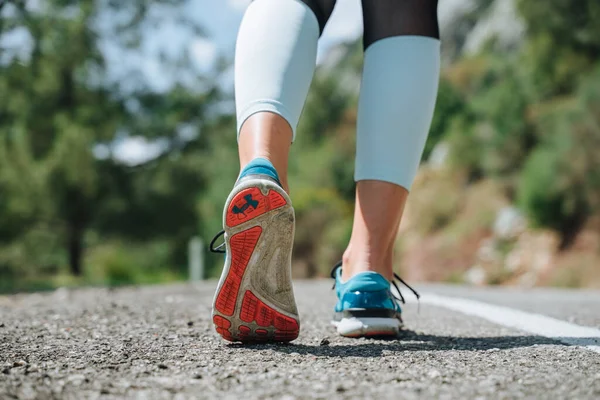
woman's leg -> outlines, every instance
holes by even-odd
[[[392,264],[394,243],[405,203],[419,164],[433,114],[437,92],[440,65],[438,24],[437,19],[437,0],[363,0],[365,61],[358,114],[356,167],[355,179],[357,183],[355,216],[351,240],[344,256],[342,277],[345,281],[361,271],[376,271],[391,280],[393,274]]]
[[[235,63],[235,88],[238,129],[239,155],[242,169],[240,175],[225,204],[224,217],[225,263],[213,305],[213,320],[217,331],[225,340],[236,341],[270,340],[277,341],[293,341],[299,334],[299,319],[291,281],[291,259],[294,236],[294,212],[287,192],[287,163],[289,150],[315,69],[318,38],[333,8],[334,0],[255,0],[248,8],[239,31]]]
[[[235,65],[235,85],[238,122],[240,164],[243,171],[247,164],[257,158],[266,159],[274,165],[282,185],[287,190],[287,168],[289,151],[314,72],[316,61],[318,39],[335,6],[335,0],[255,0],[249,7],[244,17],[238,36]]]

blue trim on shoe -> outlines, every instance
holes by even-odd
[[[264,158],[255,158],[247,164],[241,172],[238,179],[239,180],[249,175],[265,175],[270,177],[276,181],[278,185],[282,186],[281,185],[278,174],[275,168],[272,163],[268,160]]]
[[[338,267],[335,273],[335,288],[338,299],[335,309],[336,314],[351,310],[389,310],[393,313],[401,313],[401,308],[391,291],[391,285],[389,281],[379,273],[373,272],[364,272],[357,274],[345,282],[342,279],[342,269]],[[380,311],[375,313],[379,315]]]

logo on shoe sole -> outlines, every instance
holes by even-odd
[[[253,194],[249,194],[244,196],[246,203],[239,207],[237,205],[233,207],[232,212],[235,214],[241,214],[245,215],[246,210],[250,207],[254,209],[258,208],[259,202],[259,201],[253,199]]]

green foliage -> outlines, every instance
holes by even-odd
[[[435,111],[432,122],[430,131],[423,154],[423,160],[427,160],[434,148],[446,135],[450,127],[457,115],[465,114],[466,110],[466,103],[457,89],[446,79],[442,78],[440,82]]]
[[[505,65],[501,64],[488,72],[485,77],[486,85],[472,100],[472,106],[477,120],[482,122],[477,123],[475,127],[476,133],[480,139],[481,147],[480,165],[485,174],[501,177],[510,175],[518,171],[521,167],[529,150],[535,145],[535,136],[527,121],[526,113],[529,102],[524,89],[526,81],[519,76],[517,67],[511,64]]]
[[[0,12],[0,39],[20,29],[32,44],[17,54],[0,47],[0,99],[0,134],[0,290],[50,287],[60,284],[124,284],[183,278],[189,237],[199,234],[206,242],[222,228],[222,207],[239,171],[233,110],[224,108],[222,100],[231,100],[231,94],[221,92],[212,76],[196,76],[185,55],[167,64],[174,75],[191,77],[198,87],[178,82],[160,93],[138,78],[136,67],[120,82],[112,82],[101,43],[117,47],[123,51],[140,51],[142,34],[150,27],[160,23],[161,13],[150,12],[157,6],[170,8],[195,35],[203,33],[182,14],[184,0],[81,1],[49,0],[33,11],[24,0],[12,2]],[[411,195],[422,234],[443,230],[452,237],[446,241],[448,249],[455,249],[458,236],[473,235],[491,223],[498,205],[492,198],[514,198],[537,226],[558,230],[566,248],[592,215],[600,213],[600,100],[600,2],[585,0],[576,6],[566,0],[552,0],[542,3],[516,0],[527,31],[519,47],[501,50],[487,45],[477,54],[466,56],[461,52],[476,21],[491,10],[492,0],[481,0],[447,29],[444,53],[449,63],[443,71],[435,114],[423,157],[425,164],[435,146],[443,142],[450,150],[449,168],[440,172],[425,168]],[[340,47],[342,58],[318,68],[292,150],[289,178],[297,219],[295,262],[307,276],[322,275],[339,259],[351,234],[355,184],[353,180],[358,87],[362,65],[362,44],[358,41]],[[114,159],[117,143],[134,136],[161,146],[162,153],[148,162],[132,166]],[[206,265],[211,276],[219,275],[223,257],[211,256]],[[100,156],[93,150],[100,148],[107,154]]]
[[[516,61],[487,55],[483,56],[489,68],[472,78],[466,96],[469,100],[449,119],[444,132],[452,148],[452,161],[457,167],[466,169],[473,178],[488,176],[505,181],[509,187],[514,185],[514,177],[519,172],[529,153],[537,142],[536,133],[528,118],[530,101],[527,89],[527,79],[520,73]],[[466,60],[466,64],[474,61]]]
[[[451,67],[449,75],[467,100],[464,109],[452,118],[444,134],[451,147],[452,165],[467,171],[472,181],[489,176],[502,183],[509,198],[515,197],[536,226],[556,229],[561,235],[563,248],[568,247],[591,216],[599,211],[598,158],[593,150],[598,148],[598,98],[600,91],[598,74],[600,42],[596,20],[600,7],[594,0],[584,1],[578,8],[563,0],[554,0],[541,4],[519,0],[518,6],[527,28],[527,36],[515,54],[489,54],[485,51],[474,59],[466,59]],[[485,69],[480,68],[481,60],[485,60]]]
[[[597,152],[600,143],[600,68],[581,82],[577,100],[551,109],[552,113],[548,115],[544,114],[539,117],[540,130],[544,131],[544,139],[541,145],[533,152],[524,169],[519,189],[519,201],[535,224],[555,229],[563,234],[563,247],[568,246],[590,215],[600,210],[600,159]]]
[[[84,277],[87,283],[116,286],[114,285],[145,283],[152,283],[170,281],[181,279],[183,274],[172,271],[167,267],[171,258],[171,244],[168,240],[156,241],[156,240],[142,244],[113,242],[99,244],[91,249],[84,272]]]
[[[517,0],[518,7],[526,23],[528,34],[528,39],[523,59],[523,65],[530,70],[529,76],[536,89],[539,100],[555,95],[563,95],[571,93],[576,86],[580,75],[590,70],[597,61],[600,53],[600,28],[597,22],[600,17],[600,4],[595,0],[583,0],[575,4],[568,0],[551,0],[541,3],[524,0]]]
[[[299,128],[300,136],[304,142],[313,143],[318,143],[328,136],[323,134],[328,131],[333,127],[337,126],[341,120],[350,103],[349,93],[341,89],[339,81],[332,75],[323,76],[317,75],[312,83],[310,94],[304,109],[302,122]]]
[[[120,266],[138,264],[132,248],[167,237],[167,258],[162,258],[161,270],[176,274],[185,269],[187,241],[197,232],[197,195],[204,186],[202,139],[197,135],[207,104],[214,104],[217,94],[209,85],[201,92],[176,84],[165,92],[157,93],[143,82],[126,90],[111,82],[100,42],[110,43],[113,48],[137,50],[141,32],[146,31],[149,18],[156,18],[150,10],[159,5],[181,10],[182,0],[138,0],[126,3],[96,0],[78,2],[51,0],[32,10],[25,1],[9,4],[3,9],[0,39],[16,30],[26,33],[32,45],[29,52],[26,45],[21,55],[11,55],[2,48],[0,68],[0,97],[10,100],[0,104],[0,275],[16,285],[32,276],[46,277],[69,272],[88,282],[85,271],[89,261],[85,252],[94,244],[89,237],[100,237],[104,240],[126,240],[131,244],[123,247],[115,261],[105,261],[118,271]],[[110,154],[118,142],[132,136],[144,137],[164,145],[163,155],[146,164],[130,167],[117,160]],[[104,146],[110,155],[99,158],[93,151],[96,146]],[[192,72],[184,57],[172,67]],[[109,283],[131,280],[124,275]],[[183,15],[180,22],[189,25],[189,20]],[[141,276],[132,265],[132,276]],[[187,131],[187,140],[179,133]],[[111,18],[117,12],[120,18]]]

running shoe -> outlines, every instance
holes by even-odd
[[[338,297],[338,301],[335,307],[332,323],[336,328],[338,333],[343,336],[352,337],[397,336],[403,325],[401,303],[406,303],[396,283],[388,281],[385,277],[378,273],[369,271],[356,274],[345,283],[342,279],[342,265],[340,261],[334,268],[331,275],[335,280],[334,288]],[[398,275],[394,274],[396,278],[412,291],[418,299],[420,295],[402,280]],[[399,297],[396,297],[392,291],[392,284],[396,290]]]
[[[224,229],[211,243],[211,251],[225,253],[225,264],[218,284],[213,303],[212,318],[217,331],[226,341],[256,342],[261,341],[290,342],[298,337],[300,324],[291,281],[291,259],[295,225],[294,211],[289,197],[280,185],[276,175],[271,174],[253,173],[254,168],[247,174],[243,173],[235,185],[226,202],[223,219]],[[215,248],[216,242],[220,236],[224,236],[224,243]]]

